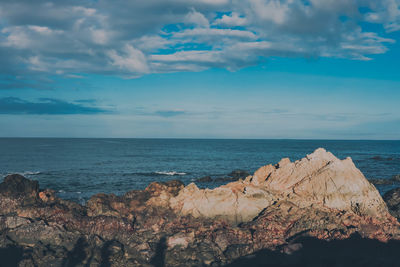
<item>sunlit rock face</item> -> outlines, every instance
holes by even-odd
[[[243,222],[252,220],[255,217],[266,207],[273,203],[274,199],[274,196],[262,188],[250,184],[246,184],[242,181],[237,182],[233,182],[226,185],[211,190],[209,189],[199,189],[195,184],[191,184],[186,187],[179,193],[177,197],[171,199],[170,204],[173,210],[182,215],[191,215],[196,218],[200,217],[224,219],[230,222],[235,223]]]
[[[260,168],[251,176],[242,181],[233,182],[214,189],[199,189],[195,184],[191,184],[180,191],[178,195],[170,200],[170,204],[173,210],[184,215],[191,215],[195,217],[222,218],[234,223],[250,221],[266,208],[275,202],[285,200],[295,203],[299,207],[318,206],[353,212],[360,215],[386,216],[387,208],[378,191],[364,176],[356,167],[350,158],[340,160],[332,154],[321,148],[300,160],[292,162],[287,158],[282,159],[277,165],[267,165]]]

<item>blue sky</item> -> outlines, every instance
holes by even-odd
[[[120,1],[68,1],[0,1],[0,137],[145,137],[192,138],[291,138],[346,139],[399,139],[400,135],[400,8],[400,0],[367,1],[353,1],[313,0],[307,1],[279,0],[202,0],[182,1],[178,0]]]

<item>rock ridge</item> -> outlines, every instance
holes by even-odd
[[[292,162],[287,158],[282,159],[277,165],[270,164],[259,168],[252,176],[248,176],[245,180],[241,180],[213,189],[199,189],[195,184],[191,184],[186,187],[175,197],[170,200],[171,208],[181,214],[197,217],[220,217],[234,223],[250,221],[261,212],[264,208],[281,199],[287,199],[303,207],[319,205],[323,207],[356,212],[361,215],[380,216],[386,216],[388,212],[385,204],[378,191],[355,166],[351,158],[341,160],[320,147],[313,153],[300,160]]]

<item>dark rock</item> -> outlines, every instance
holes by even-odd
[[[391,180],[396,182],[400,182],[400,174],[396,174],[398,175],[393,175],[391,179]]]
[[[222,182],[231,182],[239,180],[233,177],[218,177],[213,181],[221,183]]]
[[[400,175],[394,175],[389,179],[369,179],[370,182],[375,185],[391,185],[396,183],[400,183]]]
[[[213,181],[213,179],[209,176],[205,176],[200,178],[199,178],[195,180],[195,182],[202,183],[208,183]]]
[[[369,182],[375,185],[391,185],[395,182],[391,179],[369,179]]]
[[[239,181],[237,180],[242,179],[244,180],[247,176],[251,175],[246,171],[242,170],[234,170],[225,177],[219,177],[215,179],[215,182],[228,182]]]
[[[372,160],[381,161],[391,161],[395,159],[391,157],[386,158],[379,156],[375,156],[371,158]]]
[[[244,179],[248,176],[250,175],[247,171],[241,170],[235,170],[233,171],[227,176],[231,177],[236,180],[243,179]]]
[[[39,185],[37,181],[34,181],[27,179],[21,175],[17,174],[13,174],[5,177],[3,182],[0,185],[0,194],[7,196],[11,196],[20,197],[20,196],[27,197],[32,197],[36,198],[38,194],[39,189]]]
[[[383,198],[387,205],[390,213],[400,221],[400,188],[396,188],[389,191],[384,194]]]

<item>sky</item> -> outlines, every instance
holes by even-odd
[[[145,0],[66,0],[60,1],[0,0],[0,137],[109,137],[138,138],[246,138],[309,139],[400,139],[400,0]]]

